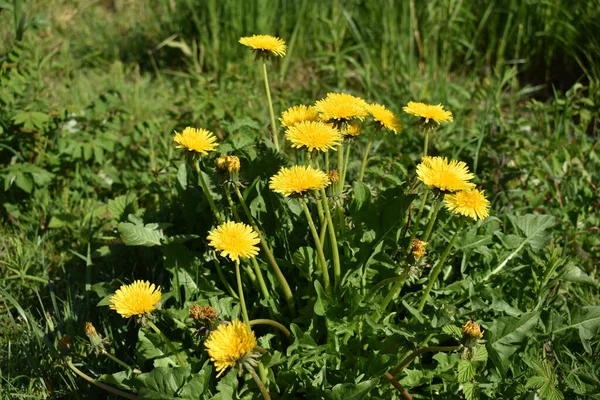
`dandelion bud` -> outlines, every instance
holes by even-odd
[[[210,306],[200,306],[195,304],[190,308],[189,313],[190,317],[196,322],[212,324],[218,319],[218,314],[214,308]]]
[[[418,239],[414,239],[411,245],[412,250],[412,254],[417,261],[423,256],[425,252],[425,248],[428,243],[429,242],[422,241]]]
[[[463,336],[467,338],[468,339],[474,340],[481,339],[483,336],[483,332],[482,332],[479,324],[473,322],[473,321],[469,320],[462,326],[462,330]]]
[[[102,337],[98,334],[95,328],[91,322],[86,322],[85,326],[84,331],[89,340],[92,347],[98,350],[102,350],[103,348],[103,341]]]
[[[339,174],[337,170],[330,170],[328,173],[328,178],[330,181],[330,182],[335,184],[336,183],[339,181]]]
[[[362,129],[363,129],[361,124],[357,122],[350,122],[350,123],[346,125],[345,129],[341,130],[344,135],[355,137],[359,135],[362,131]]]
[[[239,172],[240,168],[240,161],[238,157],[234,156],[228,156],[228,161],[227,168],[230,173],[233,172]]]
[[[228,171],[227,167],[228,161],[228,157],[227,155],[223,155],[223,156],[217,158],[215,162],[215,165],[217,169],[221,172],[226,172]]]

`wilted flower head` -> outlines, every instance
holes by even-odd
[[[417,261],[423,256],[425,252],[425,248],[428,243],[415,238],[411,244],[412,252],[412,254]]]
[[[302,195],[312,191],[317,191],[325,188],[331,183],[327,174],[310,166],[300,166],[296,165],[289,168],[284,167],[275,175],[270,178],[270,189],[287,197],[294,194]]]
[[[471,339],[481,339],[483,336],[483,331],[481,330],[480,325],[470,320],[469,319],[462,327],[462,331],[463,335]]]
[[[315,106],[319,113],[322,121],[334,123],[341,123],[348,122],[353,119],[357,119],[362,120],[366,118],[368,114],[366,101],[357,97],[344,93],[328,93],[325,99],[317,101]]]
[[[486,219],[489,215],[489,210],[490,202],[485,196],[485,192],[475,189],[458,192],[454,194],[448,195],[444,198],[446,204],[446,208],[453,212],[453,213],[463,215],[472,218],[476,221],[479,219]]]
[[[379,104],[367,104],[367,110],[372,116],[374,120],[378,123],[380,127],[390,130],[397,134],[402,128],[402,124],[393,113],[384,106]]]
[[[329,170],[328,175],[328,177],[331,183],[337,183],[339,180],[339,174],[337,170]]]
[[[142,316],[156,310],[161,297],[161,289],[147,281],[137,280],[130,284],[121,286],[110,299],[110,309],[114,310],[125,318],[129,318],[133,316]]]
[[[451,112],[444,110],[444,108],[441,104],[437,105],[431,105],[423,103],[415,102],[410,101],[403,109],[407,113],[422,118],[424,123],[428,124],[431,122],[438,126],[442,122],[453,121],[453,117]]]
[[[318,112],[314,106],[298,105],[290,108],[282,113],[280,120],[284,128],[289,128],[300,122],[314,121],[318,121],[319,117]]]
[[[468,181],[475,177],[469,170],[466,164],[461,161],[451,160],[449,163],[446,157],[432,157],[426,156],[418,166],[416,170],[418,179],[431,188],[436,188],[445,192],[452,192],[471,189],[476,186],[472,183]]]
[[[228,221],[209,232],[207,239],[209,240],[209,245],[219,251],[221,256],[228,257],[233,261],[239,261],[240,257],[245,258],[251,258],[256,256],[259,250],[256,246],[260,241],[258,234],[247,224],[230,221]]]
[[[287,47],[282,39],[268,35],[254,35],[250,37],[241,37],[238,42],[256,51],[258,56],[268,57],[272,56],[283,57],[286,53]]]
[[[286,137],[292,143],[292,147],[297,148],[305,148],[309,151],[318,150],[326,153],[329,149],[333,149],[342,143],[342,137],[337,128],[335,128],[322,122],[304,121],[306,122],[298,122],[287,130]]]
[[[240,161],[238,157],[228,155],[224,155],[216,159],[215,165],[220,172],[224,172],[235,173],[239,172],[240,168]]]
[[[218,318],[218,314],[216,310],[211,306],[199,306],[198,304],[194,304],[189,310],[189,315],[194,321],[199,322],[204,324],[208,324],[212,325]]]
[[[209,152],[214,150],[218,145],[216,137],[210,132],[204,129],[198,129],[190,127],[186,127],[181,134],[176,132],[175,133],[174,141],[178,144],[176,148],[182,148],[202,154],[206,154]]]
[[[256,337],[248,325],[237,320],[235,320],[230,323],[225,325],[221,325],[214,331],[210,335],[206,341],[205,344],[209,356],[215,365],[219,377],[224,373],[227,368],[232,367],[249,360],[252,365],[253,357],[252,351],[256,346]]]

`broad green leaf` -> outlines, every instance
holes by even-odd
[[[571,263],[566,266],[563,276],[562,274],[562,280],[572,282],[591,285],[594,286],[598,286],[594,279],[584,272],[577,266]]]
[[[210,382],[213,370],[212,366],[208,360],[202,367],[198,373],[192,374],[189,380],[183,387],[179,393],[179,396],[184,399],[194,400],[198,399],[202,397],[201,395],[205,392]]]
[[[324,316],[329,308],[332,300],[331,297],[326,294],[320,282],[315,280],[314,285],[317,295],[317,299],[314,306],[314,313],[320,316]]]
[[[475,376],[476,370],[475,366],[468,360],[460,360],[458,364],[457,372],[458,382],[462,383],[471,381]]]
[[[160,246],[163,238],[163,234],[161,230],[158,230],[156,224],[136,225],[126,222],[118,224],[118,230],[124,243],[129,246],[144,246],[148,247],[155,246]]]
[[[358,384],[344,383],[346,384],[338,384],[332,388],[332,398],[335,400],[357,400],[364,399],[373,388],[376,387],[380,380],[381,379],[371,379],[371,380],[362,382]]]
[[[151,372],[138,375],[133,379],[133,384],[139,388],[139,393],[143,398],[166,399],[172,399],[190,375],[191,367],[156,367]]]
[[[507,317],[496,320],[491,326],[489,330],[492,336],[489,343],[497,356],[501,365],[496,365],[504,371],[509,367],[511,356],[519,349],[519,345],[529,337],[533,333],[533,329],[538,323],[540,315],[536,312],[531,312],[522,315],[520,318]]]
[[[454,337],[458,339],[462,338],[462,330],[460,327],[453,325],[446,325],[442,327],[442,332],[446,334]]]

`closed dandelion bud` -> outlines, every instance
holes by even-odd
[[[328,173],[328,178],[330,181],[330,182],[335,184],[336,183],[339,181],[339,174],[337,170],[330,170]]]
[[[214,308],[210,306],[200,306],[195,304],[190,308],[189,313],[190,317],[195,321],[200,323],[212,325],[218,318],[218,314]]]
[[[103,342],[102,338],[97,332],[95,328],[91,322],[86,322],[84,330],[86,335],[88,338],[92,347],[95,348],[102,348],[103,346],[102,342]]]
[[[469,347],[477,343],[477,340],[483,338],[483,332],[481,329],[480,325],[470,320],[462,326],[463,339],[466,343],[464,344]]]
[[[422,241],[418,239],[414,239],[411,245],[412,250],[412,254],[417,262],[425,253],[425,248],[428,243],[429,242]]]

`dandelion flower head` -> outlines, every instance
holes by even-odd
[[[267,55],[282,57],[286,54],[287,48],[285,42],[281,39],[273,36],[267,35],[255,35],[248,37],[241,37],[238,42],[254,50],[258,51],[260,55]]]
[[[283,112],[280,120],[284,128],[289,128],[296,124],[300,122],[313,121],[319,121],[319,116],[318,112],[314,106],[296,105]]]
[[[157,305],[161,299],[161,289],[147,281],[137,280],[130,284],[121,286],[110,299],[110,309],[114,310],[124,318],[129,318],[135,316],[141,316],[149,313],[157,309]]]
[[[292,147],[297,148],[305,148],[309,151],[317,150],[319,151],[326,152],[330,149],[332,149],[341,144],[343,139],[338,129],[322,122],[315,122],[308,121],[304,122],[300,122],[289,128],[286,133],[286,138],[292,143]]]
[[[209,240],[209,245],[219,251],[221,256],[228,257],[233,261],[239,261],[240,257],[245,258],[251,258],[256,256],[259,250],[256,246],[260,241],[258,234],[248,225],[241,223],[231,221],[227,221],[209,232],[207,239]]]
[[[218,145],[216,137],[210,132],[204,129],[199,129],[187,127],[180,133],[175,132],[174,141],[178,144],[176,148],[182,148],[202,154],[206,154],[209,152],[214,150]]]
[[[474,339],[480,339],[483,337],[483,333],[480,327],[480,325],[470,320],[469,319],[462,327],[462,331],[463,335],[467,336]]]
[[[235,367],[238,362],[248,357],[256,346],[256,337],[248,325],[237,320],[235,320],[230,323],[225,325],[219,325],[217,329],[212,332],[206,341],[205,344],[209,356],[215,365],[219,377],[230,367]]]
[[[436,188],[443,191],[449,192],[453,192],[470,189],[476,186],[468,181],[474,178],[473,174],[469,172],[467,165],[461,161],[451,160],[449,163],[446,157],[432,157],[426,156],[418,166],[416,170],[418,179],[431,188]]]
[[[375,121],[382,127],[392,131],[397,134],[402,128],[402,124],[393,113],[384,106],[379,104],[367,104],[367,110],[372,116]]]
[[[317,101],[315,106],[319,113],[322,121],[329,122],[348,122],[353,119],[363,120],[368,116],[367,107],[368,104],[363,99],[344,93],[330,93],[323,99]]]
[[[453,116],[451,112],[444,110],[444,108],[441,104],[437,105],[431,105],[423,103],[416,102],[408,102],[407,106],[403,107],[403,110],[407,113],[424,119],[425,123],[429,123],[431,121],[438,125],[443,122],[448,122],[453,121]]]
[[[489,200],[485,196],[485,192],[475,189],[456,192],[458,193],[446,195],[444,199],[446,204],[445,207],[454,213],[462,215],[472,218],[476,221],[479,219],[484,219],[488,217],[490,204]]]
[[[425,249],[428,243],[415,238],[411,244],[412,252],[412,254],[416,260],[419,260],[425,253]]]
[[[330,181],[327,174],[310,166],[300,166],[296,165],[289,168],[284,167],[275,175],[271,177],[269,186],[272,191],[279,193],[286,197],[295,194],[302,195],[310,191],[315,191],[323,189],[329,185]]]
[[[353,121],[348,123],[341,129],[341,133],[346,136],[354,137],[358,136],[362,132],[363,128],[361,124],[359,122]]]

